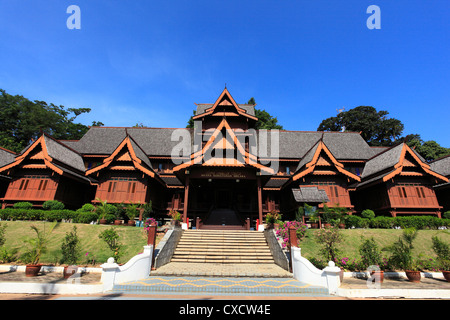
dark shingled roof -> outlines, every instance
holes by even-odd
[[[346,132],[324,132],[278,131],[270,131],[255,130],[259,151],[261,158],[269,158],[274,157],[278,154],[278,158],[302,159],[306,154],[322,137],[324,142],[337,160],[366,160],[372,158],[380,150],[375,150],[368,145],[358,133]],[[174,146],[181,150],[181,141],[187,142],[185,147],[191,148],[193,144],[193,129],[179,128],[121,128],[93,127],[78,141],[66,142],[70,147],[82,154],[99,154],[108,155],[112,153],[123,140],[128,133],[141,148],[147,156],[170,156]],[[272,140],[273,132],[278,132],[279,143],[275,145],[276,139]],[[180,138],[179,132],[186,133],[188,139],[184,140]],[[266,155],[261,155],[261,151],[266,151]]]
[[[363,173],[362,172],[361,178],[364,179],[374,175],[390,168],[397,164],[400,159],[400,157],[403,147],[403,143],[402,143],[387,150],[379,154],[366,162]]]
[[[161,175],[160,177],[167,185],[172,186],[181,186],[183,185],[177,177],[173,176],[167,176]]]
[[[313,132],[291,131],[279,131],[279,154],[280,158],[303,158],[306,154],[321,138],[323,133],[323,141],[337,160],[366,160],[372,157],[376,154],[372,148],[366,143],[359,133],[347,132]],[[271,145],[270,132],[268,132],[267,139],[268,155],[271,155]]]
[[[282,186],[282,185],[288,181],[288,178],[282,179],[276,179],[272,178],[263,186],[266,188],[278,188]]]
[[[294,196],[294,198],[297,202],[316,203],[329,202],[329,199],[326,193],[326,191],[322,189],[318,189],[317,187],[301,187],[298,189],[292,189],[292,192]]]
[[[13,162],[16,156],[11,150],[11,152],[5,149],[1,148],[0,149],[0,167],[2,167]]]
[[[54,159],[62,163],[82,172],[85,172],[85,168],[82,156],[78,153],[70,149],[66,146],[51,138],[45,135],[44,136],[45,142],[47,149],[48,155]]]
[[[430,163],[430,169],[444,176],[449,177],[450,177],[450,155],[434,161]]]

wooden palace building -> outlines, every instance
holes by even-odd
[[[315,132],[254,129],[257,121],[254,105],[236,103],[226,87],[213,104],[196,104],[195,129],[177,128],[93,127],[78,141],[58,141],[44,134],[19,154],[0,149],[0,195],[3,209],[20,201],[28,201],[38,208],[47,200],[58,200],[75,209],[86,203],[105,200],[109,203],[148,203],[151,199],[154,213],[163,215],[174,209],[183,214],[183,219],[193,221],[198,217],[204,225],[242,226],[248,221],[254,226],[257,220],[261,223],[266,213],[273,211],[281,212],[286,219],[293,218],[298,208],[305,203],[317,207],[325,205],[346,207],[350,214],[370,208],[378,214],[392,215],[405,214],[430,214],[440,216],[444,207],[449,208],[448,198],[450,167],[449,158],[429,164],[419,155],[404,143],[388,148],[373,148],[366,143],[358,132]],[[447,196],[436,197],[446,192]]]

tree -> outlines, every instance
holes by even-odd
[[[195,116],[196,115],[196,111],[194,109],[193,114],[193,116],[192,115],[188,121],[188,126],[187,124],[186,128],[194,128],[194,122],[193,117],[194,115]]]
[[[282,130],[283,128],[282,126],[278,124],[278,121],[276,117],[274,117],[264,110],[262,110],[255,108],[255,115],[258,119],[257,123],[255,125],[255,129],[277,129]],[[247,104],[252,105],[256,105],[256,100],[252,97],[247,103]]]
[[[399,139],[403,131],[404,126],[400,120],[393,118],[388,118],[387,115],[390,114],[386,111],[377,111],[374,107],[368,106],[360,106],[349,110],[341,112],[335,117],[328,118],[322,121],[317,130],[320,131],[346,131],[361,132],[361,135],[366,142],[372,146],[391,146]]]
[[[422,140],[420,134],[410,134],[405,137],[404,140],[407,145],[415,150],[419,154],[428,162],[432,161],[450,154],[450,148],[446,148],[441,146],[437,142],[433,140],[425,141]]]
[[[48,104],[44,101],[31,101],[20,95],[10,95],[0,88],[0,146],[18,152],[28,145],[32,141],[37,139],[44,131],[56,139],[71,140],[75,140],[79,139],[86,133],[89,128],[88,126],[74,122],[79,115],[91,112],[90,108],[66,108],[60,105]],[[100,122],[94,122],[93,125],[104,125]]]

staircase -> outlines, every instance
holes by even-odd
[[[209,263],[256,264],[274,264],[274,260],[271,253],[263,233],[254,231],[236,230],[185,230],[172,257],[171,262],[198,263]]]

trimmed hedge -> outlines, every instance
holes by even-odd
[[[47,221],[54,221],[71,220],[74,222],[85,223],[89,223],[93,221],[97,221],[98,217],[97,213],[87,212],[79,212],[65,209],[61,210],[51,210],[29,209],[22,209],[8,208],[0,210],[0,220],[30,220],[34,221],[38,220]]]
[[[359,216],[351,215],[345,217],[346,228],[379,228],[386,229],[397,228],[399,227],[403,229],[413,227],[419,230],[424,229],[437,229],[443,227],[450,228],[450,219],[441,219],[435,216],[399,216],[395,217],[379,216],[371,219],[363,218]]]

